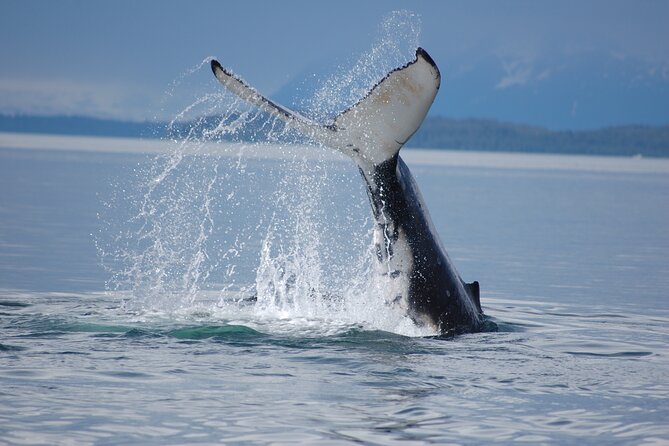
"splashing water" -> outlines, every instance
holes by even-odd
[[[110,240],[100,252],[112,275],[107,288],[126,293],[125,309],[138,314],[155,313],[172,317],[205,315],[273,330],[289,327],[317,327],[322,333],[360,327],[413,335],[429,334],[416,327],[406,315],[389,307],[384,300],[384,286],[374,273],[370,210],[356,166],[327,149],[313,145],[282,123],[217,87],[216,92],[197,92],[167,126],[167,138],[172,146],[170,152],[159,156],[135,171],[135,187],[118,186],[117,196],[107,205]],[[331,120],[336,113],[356,102],[390,70],[411,60],[418,44],[420,20],[409,12],[394,12],[384,20],[377,43],[350,67],[325,80],[315,95],[302,102],[308,116],[321,121]],[[182,81],[205,77],[212,84],[205,60],[173,85],[168,95],[176,99]],[[131,218],[124,219],[120,208],[131,209]]]
[[[369,51],[359,56],[351,66],[340,66],[333,76],[323,81],[312,97],[304,98],[300,106],[304,113],[317,121],[326,122],[336,115],[355,103],[366,95],[368,91],[390,71],[403,65],[415,57],[415,50],[419,47],[421,23],[419,16],[412,12],[403,10],[390,12],[381,23],[376,41]]]

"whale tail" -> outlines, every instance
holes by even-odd
[[[288,125],[310,138],[350,156],[360,164],[369,164],[376,165],[394,157],[422,123],[436,95],[440,85],[440,73],[435,63],[425,50],[418,48],[414,60],[390,72],[380,81],[358,102],[335,117],[330,125],[322,125],[267,99],[215,60],[211,62],[212,70],[217,79],[238,97],[281,119]]]

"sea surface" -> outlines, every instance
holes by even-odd
[[[355,290],[361,276],[370,223],[368,203],[354,167],[315,150],[234,149],[232,154],[155,157],[166,148],[159,142],[129,140],[0,134],[0,444],[323,444],[668,444],[669,440],[669,164],[667,160],[403,150],[448,252],[464,279],[481,282],[483,311],[499,326],[499,331],[442,338],[417,331]],[[275,294],[287,270],[293,273],[282,285],[308,284],[302,295]],[[328,299],[322,289],[349,294],[345,300]],[[257,309],[268,290],[275,292],[274,300]]]

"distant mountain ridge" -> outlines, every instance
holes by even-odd
[[[602,50],[582,48],[573,51],[553,52],[522,57],[497,52],[475,51],[446,56],[437,48],[427,48],[439,66],[442,76],[442,83],[430,111],[431,116],[447,116],[460,119],[479,116],[491,116],[502,122],[524,123],[558,129],[584,130],[638,123],[653,126],[660,126],[669,123],[669,66],[662,62]],[[341,72],[333,72],[333,62],[326,58],[307,67],[277,91],[272,93],[271,99],[300,111],[301,107],[319,110],[330,103],[322,97],[341,99],[340,110],[357,101],[356,93],[345,99],[347,89],[331,91],[333,81],[351,82],[345,69]],[[366,85],[363,76],[350,85],[362,95],[385,74],[381,69]]]
[[[595,130],[555,131],[541,127],[499,122],[494,120],[474,119],[456,119],[441,117],[428,117],[419,130],[407,143],[407,147],[441,149],[549,153],[663,157],[669,157],[669,125],[655,127],[633,125],[604,128]],[[6,132],[144,138],[160,138],[166,135],[167,123],[137,122],[74,116],[56,116],[0,115],[0,132]],[[190,123],[181,123],[182,127],[187,128]],[[249,140],[255,139],[248,135]]]
[[[463,150],[505,151],[510,152],[553,153],[631,156],[639,155],[654,157],[669,157],[669,125],[657,127],[634,125],[611,127],[593,130],[580,130],[576,131],[564,130],[554,131],[542,127],[505,123],[492,120],[470,119],[459,120],[447,118],[434,117],[426,119],[419,131],[412,137],[408,144],[413,147],[449,148]]]
[[[43,116],[21,115],[0,115],[0,131],[5,132],[67,135],[125,137],[150,138],[157,138],[162,137],[161,130],[165,128],[165,124],[160,123],[127,121],[79,116]]]

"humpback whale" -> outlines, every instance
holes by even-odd
[[[238,97],[278,118],[310,139],[347,155],[355,162],[364,181],[374,220],[375,271],[387,303],[405,309],[406,315],[419,325],[428,325],[443,335],[482,331],[486,325],[480,303],[478,282],[467,283],[461,278],[443,247],[413,176],[399,155],[400,149],[421,125],[439,89],[441,76],[436,64],[424,49],[418,48],[412,61],[391,71],[382,79],[359,101],[338,115],[327,125],[316,122],[273,102],[256,91],[214,59],[210,62],[213,73],[220,82]]]

